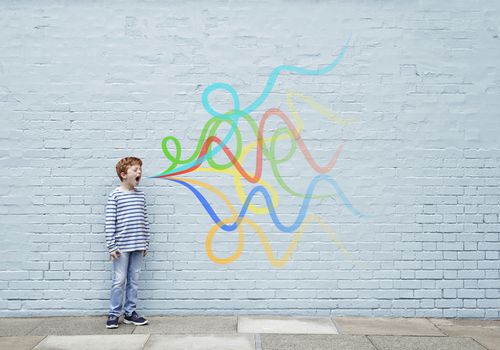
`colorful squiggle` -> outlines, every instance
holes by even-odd
[[[313,169],[319,173],[325,173],[332,169],[338,158],[343,147],[343,144],[341,144],[329,162],[324,166],[318,165],[314,160],[310,152],[296,128],[287,116],[280,110],[276,108],[270,108],[262,117],[257,135],[257,144],[256,167],[255,174],[251,175],[245,171],[237,159],[225,144],[217,136],[211,136],[206,139],[201,149],[198,159],[203,158],[209,152],[209,148],[212,143],[216,143],[222,148],[224,152],[230,160],[232,164],[248,182],[254,183],[258,182],[262,175],[263,143],[264,126],[270,116],[275,115],[279,117],[284,121],[291,133],[295,141],[299,146],[307,161]],[[187,169],[158,177],[162,177],[175,176],[191,172],[200,167],[202,163],[196,162],[197,164]],[[239,146],[237,149],[240,150]]]
[[[225,83],[215,83],[208,86],[204,91],[202,95],[202,104],[209,115],[216,117],[220,120],[230,121],[231,127],[221,144],[226,145],[236,131],[238,120],[254,111],[266,100],[273,88],[279,75],[284,71],[288,71],[304,75],[322,75],[327,73],[337,66],[343,57],[348,46],[349,39],[344,45],[335,59],[328,65],[321,69],[313,70],[294,66],[284,65],[275,68],[271,73],[261,95],[251,104],[245,108],[241,110],[238,94],[232,85]],[[179,139],[171,136],[163,140],[163,149],[165,154],[170,161],[175,160],[161,175],[171,174],[173,172],[179,172],[202,163],[207,159],[211,158],[222,149],[221,145],[210,151],[202,157],[196,157],[200,143],[198,143],[197,150],[191,157],[186,160],[180,160],[181,150]],[[231,96],[233,101],[233,106],[230,112],[222,113],[215,111],[211,106],[208,100],[209,95],[218,90],[228,91]],[[171,154],[165,144],[170,141],[173,142],[175,147],[175,157]],[[199,141],[206,138],[200,137]],[[180,163],[182,165],[177,168]]]
[[[300,225],[304,219],[306,213],[311,200],[312,194],[319,181],[323,181],[328,183],[333,186],[345,206],[355,215],[359,217],[364,216],[361,212],[354,208],[334,179],[326,175],[318,175],[312,179],[306,191],[306,195],[303,200],[299,213],[294,223],[288,226],[284,225],[279,219],[268,191],[262,186],[255,186],[248,195],[235,221],[230,224],[220,224],[224,221],[218,216],[213,208],[203,195],[192,185],[178,178],[174,179],[168,177],[167,180],[176,182],[188,188],[198,199],[205,209],[208,215],[211,217],[215,224],[220,225],[224,231],[234,231],[244,217],[253,198],[257,193],[261,193],[264,197],[267,206],[269,210],[269,214],[275,226],[283,232],[291,233],[295,231]]]
[[[270,242],[265,233],[256,222],[248,218],[243,218],[241,223],[246,224],[251,226],[258,236],[262,244],[265,253],[272,266],[278,268],[282,267],[289,261],[299,242],[304,232],[305,227],[312,222],[318,222],[323,229],[331,238],[338,247],[341,252],[350,258],[352,258],[350,254],[337,237],[333,229],[318,216],[314,214],[308,214],[303,223],[294,234],[290,243],[281,258],[277,258],[274,253]],[[215,224],[209,229],[205,243],[206,251],[209,258],[214,262],[220,264],[228,264],[233,262],[240,257],[244,248],[244,233],[241,225],[237,227],[238,235],[238,242],[235,250],[233,254],[227,257],[218,257],[213,250],[213,241],[217,232],[221,228],[220,224]],[[234,221],[237,217],[236,210],[227,196],[221,191],[213,186],[197,180],[189,179],[182,179],[182,181],[193,185],[197,185],[206,189],[213,193],[224,202],[231,213],[232,217],[222,221]]]
[[[163,152],[171,164],[165,171],[153,177],[166,179],[180,184],[189,189],[197,198],[213,221],[214,225],[207,234],[206,249],[208,257],[216,263],[229,263],[238,258],[242,252],[244,244],[242,228],[243,224],[251,226],[259,237],[267,257],[273,266],[280,267],[289,260],[304,230],[304,226],[314,220],[324,225],[319,217],[312,214],[306,215],[310,202],[315,198],[328,197],[332,194],[314,195],[314,190],[319,182],[325,182],[331,185],[342,202],[355,216],[362,217],[362,213],[351,204],[335,180],[325,174],[333,168],[343,147],[342,143],[327,164],[322,166],[316,163],[301,136],[302,122],[292,99],[299,98],[313,108],[319,113],[340,124],[347,124],[351,121],[340,118],[312,99],[296,92],[288,92],[287,97],[288,107],[298,126],[297,128],[284,112],[276,108],[269,109],[263,116],[258,126],[250,114],[266,100],[273,88],[280,73],[286,71],[307,75],[320,75],[331,71],[341,60],[347,48],[347,41],[337,56],[329,65],[321,69],[312,70],[291,66],[279,66],[272,71],[260,96],[246,108],[241,109],[238,94],[231,85],[223,83],[212,84],[205,89],[202,96],[202,103],[205,109],[212,117],[204,126],[194,152],[186,159],[182,159],[181,145],[178,139],[172,136],[165,137],[162,142]],[[312,179],[305,193],[296,192],[284,182],[277,165],[290,160],[298,146],[312,169],[321,174]],[[287,225],[282,223],[278,217],[276,210],[279,200],[277,193],[271,186],[262,180],[262,169],[264,156],[270,163],[273,173],[280,186],[289,193],[304,198],[294,223]],[[222,192],[204,183],[195,180],[173,177],[195,171],[225,172],[232,175],[242,203],[238,214]],[[275,257],[265,234],[257,223],[246,216],[248,211],[269,215],[274,224],[280,231],[293,234],[293,238],[286,251],[280,259]],[[230,257],[220,258],[213,253],[212,242],[219,229],[229,232],[238,231],[238,245],[234,253]],[[230,209],[233,217],[222,219],[204,196],[194,185],[204,187],[224,200]],[[210,94],[218,90],[222,90],[230,94],[233,101],[233,107],[229,112],[221,113],[213,109],[209,102]],[[272,116],[278,116],[287,126],[275,130],[267,148],[264,133],[265,122]],[[242,149],[242,137],[238,125],[240,119],[246,120],[250,125],[256,137],[256,141]],[[243,168],[242,161],[253,148],[256,148],[255,173],[251,174]],[[289,150],[284,157],[277,159],[275,150],[277,140],[287,139],[291,141]],[[257,193],[262,193],[266,204],[266,208],[257,208],[250,203]],[[259,183],[245,197],[241,182],[242,178],[251,183]],[[227,123],[231,126],[223,140],[216,135],[220,126]],[[221,149],[226,154],[228,161],[220,165],[213,158]],[[234,134],[236,141],[236,149],[234,153],[226,146]],[[199,168],[206,159],[211,168]],[[174,145],[175,150],[172,154],[169,149],[170,142]]]

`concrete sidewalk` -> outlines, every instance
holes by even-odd
[[[405,318],[312,317],[233,316],[170,316],[166,317],[149,317],[150,325],[138,327],[123,324],[117,329],[109,330],[104,327],[106,317],[61,317],[39,318],[0,318],[0,350],[61,350],[65,349],[80,350],[186,350],[190,349],[243,350],[275,350],[279,349],[316,350],[425,350],[500,350],[500,320],[491,321],[447,319]]]

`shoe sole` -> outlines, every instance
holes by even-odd
[[[119,327],[118,325],[112,325],[110,326],[106,325],[106,328],[109,329],[115,329]]]
[[[125,319],[122,321],[126,324],[133,324],[137,326],[140,326],[148,324],[148,323],[147,319],[145,322],[141,323],[130,321],[129,321]]]

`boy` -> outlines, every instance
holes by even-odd
[[[124,324],[145,325],[148,321],[137,314],[136,309],[138,282],[138,276],[141,268],[143,257],[147,256],[150,234],[144,193],[136,189],[141,178],[142,170],[142,162],[139,158],[127,157],[120,160],[116,165],[116,172],[121,181],[121,185],[109,194],[106,209],[106,244],[113,263],[113,276],[110,300],[109,314],[106,324],[107,329],[118,328],[118,322],[122,312],[123,295],[125,290],[125,298],[124,309],[125,313]]]

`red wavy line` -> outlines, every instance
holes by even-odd
[[[319,173],[326,173],[333,168],[343,148],[343,144],[340,145],[331,159],[325,166],[321,166],[316,163],[298,131],[284,112],[277,108],[271,108],[265,112],[260,123],[258,132],[256,162],[256,170],[253,176],[246,172],[228,147],[216,136],[212,136],[206,139],[200,152],[198,159],[204,157],[208,151],[209,147],[213,142],[221,146],[224,152],[241,175],[248,181],[252,183],[256,183],[260,180],[262,173],[262,165],[263,159],[262,155],[263,151],[263,136],[265,123],[270,116],[275,115],[281,118],[285,123],[295,139],[306,159],[312,168]],[[179,175],[191,172],[195,170],[201,166],[201,163],[190,168],[177,172],[161,176],[159,177],[164,178]]]

